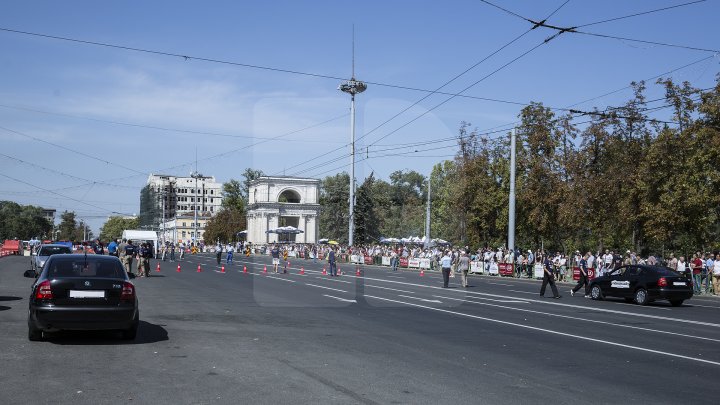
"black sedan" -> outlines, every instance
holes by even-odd
[[[594,279],[590,283],[590,294],[592,299],[600,300],[607,296],[619,297],[623,298],[628,302],[635,302],[640,305],[645,305],[652,301],[660,299],[666,299],[674,306],[679,306],[687,299],[691,298],[693,294],[692,283],[684,276],[666,267],[641,265],[627,265],[616,268],[609,273]]]
[[[119,259],[113,256],[76,254],[50,256],[39,274],[32,269],[25,272],[25,277],[37,277],[29,300],[28,337],[31,341],[42,340],[44,332],[51,332],[61,330],[121,330],[123,339],[130,340],[135,339],[139,323],[139,312],[135,286],[130,281]]]

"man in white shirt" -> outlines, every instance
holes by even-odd
[[[713,275],[712,273],[713,281],[713,294],[716,295],[720,294],[720,255],[715,254],[715,258],[713,264]]]
[[[442,272],[443,278],[443,288],[447,288],[449,283],[449,279],[452,261],[452,257],[450,251],[446,251],[442,258],[440,260],[440,264]]]

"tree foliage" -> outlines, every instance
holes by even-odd
[[[16,238],[20,240],[28,240],[34,237],[41,238],[51,238],[52,225],[44,216],[42,208],[30,205],[23,206],[11,201],[0,201],[0,240]]]
[[[672,108],[672,122],[659,122],[650,115],[645,82],[631,83],[632,97],[619,107],[585,113],[581,124],[570,114],[559,114],[535,101],[521,110],[517,127],[516,195],[516,246],[569,251],[573,249],[632,249],[642,253],[720,249],[720,87],[720,74],[713,89],[701,91],[684,82],[679,85],[668,79],[660,79],[657,84],[665,91],[665,108]],[[358,189],[356,209],[357,242],[372,242],[377,235],[399,237],[424,234],[424,207],[428,181],[432,187],[431,236],[446,239],[456,244],[496,247],[507,243],[509,179],[509,135],[483,135],[466,122],[461,122],[458,135],[458,150],[455,158],[435,164],[428,180],[414,171],[393,172],[387,181],[370,176]],[[321,236],[347,241],[347,217],[348,177],[345,173],[324,179],[322,194]]]
[[[237,233],[246,229],[247,224],[246,219],[245,212],[234,207],[221,209],[217,214],[208,221],[205,228],[203,237],[207,244],[213,243],[219,240],[221,242],[226,243],[238,240]]]
[[[107,242],[121,238],[124,230],[128,230],[137,229],[139,225],[139,218],[125,218],[118,216],[112,216],[105,222],[101,228],[99,237],[102,241]]]

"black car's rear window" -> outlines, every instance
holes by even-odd
[[[652,269],[657,275],[662,276],[677,276],[680,274],[675,271],[669,268],[665,267],[653,267]]]
[[[86,260],[82,258],[76,259],[61,259],[55,258],[49,265],[47,272],[47,278],[77,277],[120,278],[125,278],[125,271],[119,261],[107,260]]]
[[[56,254],[68,254],[72,253],[71,249],[69,247],[65,246],[43,246],[38,253],[39,256],[50,256]]]

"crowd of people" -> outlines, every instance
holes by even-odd
[[[389,262],[391,270],[398,270],[402,259],[428,259],[430,270],[448,271],[448,278],[457,273],[462,276],[462,285],[467,287],[467,276],[472,264],[480,273],[490,274],[493,266],[501,263],[512,264],[513,276],[520,278],[538,278],[541,270],[544,281],[542,285],[549,284],[555,290],[554,281],[569,282],[573,280],[573,269],[579,270],[581,280],[601,276],[622,265],[658,265],[668,267],[685,275],[692,280],[695,294],[711,294],[720,295],[720,254],[716,252],[696,252],[688,258],[671,253],[666,257],[650,255],[643,257],[630,249],[623,253],[609,250],[581,253],[578,249],[572,254],[557,252],[553,254],[541,249],[529,250],[485,247],[473,250],[468,247],[435,246],[427,248],[420,245],[368,245],[351,247],[337,244],[284,244],[254,245],[248,242],[219,243],[209,246],[199,243],[161,243],[156,253],[151,243],[144,242],[137,246],[130,241],[110,241],[107,247],[108,253],[119,257],[131,274],[133,260],[137,258],[137,275],[141,277],[149,274],[149,258],[156,257],[164,261],[175,261],[177,252],[181,261],[187,252],[192,254],[209,251],[214,252],[219,266],[224,258],[226,264],[232,264],[234,255],[268,254],[272,256],[274,272],[278,272],[280,264],[287,271],[288,258],[299,258],[316,261],[325,260],[330,263],[330,275],[336,275],[336,262],[349,262],[352,255],[363,257],[363,262],[378,265]],[[104,245],[97,240],[88,247],[98,254],[104,254]],[[572,294],[579,290],[573,289]]]

